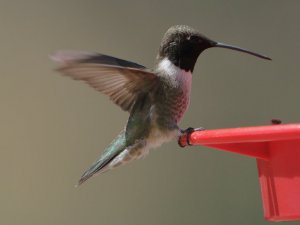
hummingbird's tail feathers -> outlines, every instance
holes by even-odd
[[[104,172],[103,168],[107,166],[116,156],[112,157],[110,158],[112,159],[108,159],[104,161],[100,159],[101,160],[98,160],[86,171],[84,173],[81,177],[76,186],[77,187],[79,186],[93,176],[102,172]]]
[[[81,185],[83,183],[93,176],[100,173],[104,172],[107,168],[107,167],[122,151],[126,149],[126,144],[125,133],[124,129],[112,142],[104,151],[98,160],[96,160],[89,169],[85,171],[78,182],[77,186]]]

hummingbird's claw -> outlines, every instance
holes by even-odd
[[[205,130],[205,129],[201,127],[197,128],[194,128],[190,127],[185,130],[181,130],[181,134],[178,140],[178,143],[180,147],[184,147],[188,145],[193,145],[190,142],[190,135],[195,131],[201,131]]]
[[[272,125],[277,125],[282,123],[283,122],[279,119],[272,119],[271,122]]]

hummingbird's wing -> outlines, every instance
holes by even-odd
[[[130,112],[134,103],[140,94],[149,92],[153,88],[158,81],[158,77],[143,66],[132,62],[101,54],[69,51],[60,51],[50,57],[54,60],[58,62],[62,65],[56,70],[76,80],[83,80],[100,92],[109,96],[112,101],[118,105],[124,110]]]

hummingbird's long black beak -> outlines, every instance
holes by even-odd
[[[216,47],[225,48],[238,51],[250,54],[254,56],[268,60],[270,60],[272,59],[264,55],[253,52],[246,49],[241,48],[236,46],[229,45],[222,43],[218,42],[212,47]]]

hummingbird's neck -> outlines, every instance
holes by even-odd
[[[180,68],[177,66],[171,61],[166,57],[165,58],[159,59],[156,70],[162,74],[163,75],[172,76],[176,74]]]
[[[194,58],[180,57],[172,57],[174,58],[169,58],[169,59],[173,64],[181,69],[186,71],[187,72],[193,72],[194,68],[197,58],[193,57]]]
[[[197,59],[200,53],[201,52],[195,51],[188,51],[190,52],[182,51],[176,51],[172,52],[160,52],[158,59],[161,61],[167,59],[173,64],[179,68],[187,72],[193,72]]]
[[[167,82],[170,87],[174,88],[178,88],[186,90],[186,89],[190,89],[192,76],[192,72],[190,70],[188,71],[184,71],[186,70],[180,68],[177,66],[167,58],[164,58],[158,62],[156,69],[157,75],[162,78],[164,78],[160,81],[165,82]],[[190,87],[186,87],[187,84]]]

